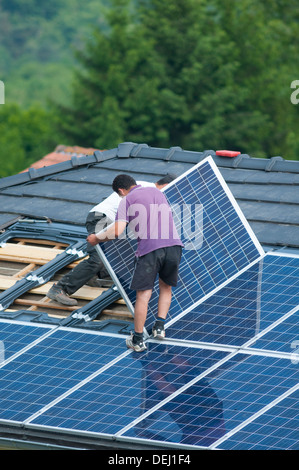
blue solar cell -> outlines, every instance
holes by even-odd
[[[275,322],[279,320],[298,305],[299,291],[299,258],[266,255],[263,260],[255,264],[191,311],[173,323],[166,327],[167,337],[186,340],[208,342],[238,346],[242,345]],[[290,318],[287,323],[283,324],[275,330],[282,337],[284,330],[284,325],[288,325],[294,321]],[[264,344],[264,346],[253,345],[253,347],[265,347],[268,336],[257,344]],[[291,335],[296,332],[293,330],[285,339],[291,340]],[[283,345],[279,350],[283,350],[287,352]]]
[[[40,326],[33,326],[26,324],[5,322],[0,320],[0,339],[1,357],[0,366],[2,361],[9,359],[13,355],[29,345],[46,333],[51,328]]]
[[[174,212],[176,224],[179,234],[185,246],[181,262],[178,286],[173,291],[173,298],[168,317],[170,319],[188,308],[260,257],[263,252],[215,165],[211,157],[194,167],[184,175],[166,187],[165,192],[168,201]],[[136,299],[135,292],[129,289],[134,265],[134,256],[136,249],[136,241],[128,238],[107,242],[97,247],[98,251],[104,255],[108,261],[113,273],[119,281],[123,296],[132,310]],[[158,283],[156,283],[150,303],[146,327],[150,327],[157,312]]]
[[[95,334],[63,330],[55,331],[41,342],[0,369],[0,419],[23,421],[39,410],[51,401],[78,384],[82,380],[124,352],[124,339]]]
[[[299,396],[299,392],[297,391],[274,406],[264,413],[259,416],[252,422],[219,445],[219,449],[240,450],[299,450],[299,408],[298,404]]]
[[[214,444],[227,433],[262,409],[298,383],[298,366],[285,359],[279,359],[270,357],[248,356],[238,354],[231,359],[165,404],[157,411],[153,412],[122,435],[127,437],[143,439],[154,442],[158,441],[209,447]]]
[[[286,353],[294,353],[298,354],[299,342],[298,334],[299,314],[299,305],[297,310],[289,317],[284,321],[280,323],[269,332],[264,335],[252,344],[250,347],[254,348],[271,350],[278,351]]]
[[[142,414],[166,399],[173,393],[223,358],[227,354],[219,351],[211,351],[184,347],[150,343],[147,353],[143,354],[133,353],[106,370],[82,387],[35,419],[31,424],[80,430],[105,434],[115,434]],[[217,396],[213,396],[212,401],[217,400]],[[198,391],[195,385],[194,392]]]

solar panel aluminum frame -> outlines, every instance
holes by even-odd
[[[192,167],[166,186],[160,191],[164,192],[166,191],[182,179],[186,177],[196,169],[208,162],[215,174],[229,200],[250,237],[260,256],[254,262],[262,259],[265,255],[265,253],[244,215],[220,172],[211,155],[210,155]],[[95,247],[97,252],[124,300],[133,317],[134,315],[134,307],[125,289],[119,279],[99,243]],[[239,274],[239,272],[218,286],[204,297],[208,297],[213,294],[213,293]],[[146,337],[149,336],[145,327],[144,332]],[[186,311],[181,313],[182,316],[189,308]],[[197,301],[201,302],[202,298]]]
[[[252,356],[252,351],[249,351],[231,348],[230,354],[224,357],[202,373],[191,380],[164,400],[153,407],[139,417],[131,421],[128,425],[123,427],[120,431],[113,433],[90,431],[74,429],[68,427],[38,424],[34,424],[34,415],[22,423],[25,429],[40,431],[44,433],[58,433],[59,436],[67,435],[76,437],[80,441],[90,438],[97,446],[100,440],[107,441],[107,446],[110,440],[114,443],[120,442],[147,446],[156,446],[156,448],[189,449],[217,449],[219,444],[226,440],[248,424],[252,422],[283,399],[293,393],[299,386],[295,385],[284,393],[265,405],[243,422],[234,427],[211,445],[207,446],[187,444],[165,441],[153,440],[152,442],[140,437],[125,436],[125,433],[136,425],[140,421],[146,417],[152,415],[156,410],[161,408],[167,403],[172,400],[175,396],[188,389],[191,385],[200,381],[202,377],[208,376],[211,372],[218,369],[219,367],[238,355]],[[1,420],[0,424],[4,424],[20,425],[20,423]],[[259,351],[258,356],[268,356],[267,352]],[[51,408],[51,403],[44,408]],[[63,397],[59,397],[55,401],[59,401]],[[282,356],[281,358],[289,359],[290,358]],[[87,378],[88,383],[91,378]]]
[[[206,449],[209,447],[197,446],[165,441],[155,441],[151,442],[141,438],[128,438],[122,434],[132,427],[146,416],[154,413],[156,409],[160,409],[163,405],[185,390],[216,369],[221,365],[226,363],[231,358],[238,354],[238,350],[231,347],[224,357],[218,360],[206,370],[183,385],[175,392],[170,394],[169,396],[147,411],[131,421],[128,425],[124,425],[118,432],[113,433],[90,431],[74,429],[67,427],[58,426],[34,423],[34,420],[45,411],[51,409],[54,405],[81,388],[81,386],[89,382],[98,375],[120,361],[127,356],[131,355],[133,351],[127,350],[119,356],[114,359],[80,382],[71,389],[59,396],[28,418],[21,422],[0,419],[0,425],[11,424],[16,425],[22,425],[25,429],[38,430],[44,433],[50,432],[59,435],[73,435],[79,438],[102,439],[108,443],[109,441],[116,442],[129,442],[137,445],[138,443],[150,448],[154,448],[191,449]],[[115,337],[121,337],[121,335],[89,332],[95,334],[102,336]],[[78,332],[77,329],[59,327],[59,330],[72,331]],[[192,348],[203,349],[197,345],[192,345]],[[210,348],[216,351],[221,350],[218,348]],[[157,342],[152,341],[154,345]]]
[[[74,387],[55,399],[23,422],[4,419],[0,420],[0,424],[5,431],[5,426],[20,428],[31,431],[41,432],[44,438],[58,432],[59,438],[74,436],[78,442],[90,442],[90,444],[101,445],[106,441],[107,445],[111,444],[120,443],[134,445],[150,446],[152,444],[155,448],[190,449],[212,449],[217,448],[224,441],[268,410],[281,401],[285,396],[289,396],[293,391],[298,389],[298,386],[293,387],[272,401],[252,415],[246,420],[232,429],[216,442],[209,447],[204,447],[197,445],[189,445],[165,441],[165,442],[153,440],[152,443],[141,438],[128,437],[123,434],[136,423],[136,419],[128,425],[123,427],[119,432],[112,434],[79,430],[68,428],[34,424],[34,417],[43,412],[43,410],[50,408],[55,403],[79,388],[82,383],[89,382],[94,375],[99,375],[101,368]],[[247,355],[251,356],[255,354],[262,356],[275,356],[264,350],[255,351],[248,349],[230,347],[226,352],[231,353],[184,385],[180,389],[152,408],[148,410],[145,414],[151,415],[155,410],[162,407],[164,402],[169,402],[175,395],[188,388],[193,383],[197,383],[202,377],[206,376],[211,372],[238,354]],[[77,329],[59,327],[59,330],[79,332]],[[290,359],[290,355],[278,354],[280,358]],[[211,346],[207,349],[220,350],[222,349],[215,345]],[[126,350],[121,356],[126,356],[132,353]],[[120,355],[112,361],[112,363],[120,361]],[[99,336],[112,336],[119,337],[119,335],[103,334]],[[111,362],[102,367],[105,369],[111,367]],[[57,328],[48,327],[52,332],[57,331]],[[197,346],[190,344],[191,347],[202,348],[199,344]],[[171,341],[171,343],[178,345],[177,341]],[[31,347],[35,344],[31,343],[26,349]],[[22,324],[25,322],[12,322]],[[89,333],[98,335],[100,333]],[[29,322],[28,326],[33,326]],[[5,323],[11,323],[6,320]],[[156,341],[152,341],[154,345]],[[49,332],[47,336],[52,333]]]
[[[127,306],[131,314],[134,316],[134,307],[131,302],[126,292],[108,260],[99,245],[97,244],[95,248],[97,252],[108,272],[112,280],[116,286]]]
[[[8,358],[4,357],[6,356],[5,349],[5,345],[4,341],[1,341],[1,356],[0,369],[4,367],[7,364],[11,362],[33,347],[41,342],[59,328],[58,326],[42,323],[41,324],[18,320],[14,320],[2,318],[0,320],[0,328],[1,324],[16,325],[27,326],[33,329],[37,329],[44,330],[44,333],[32,341],[27,344],[26,346],[22,347]]]

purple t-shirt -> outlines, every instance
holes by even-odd
[[[174,224],[171,209],[164,194],[155,187],[142,187],[137,184],[120,202],[116,216],[116,221],[127,221],[129,230],[129,236],[138,240],[138,246],[136,256],[141,256],[160,248],[178,245],[184,247],[180,239]]]

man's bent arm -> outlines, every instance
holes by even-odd
[[[127,223],[126,221],[116,221],[116,222],[109,226],[107,229],[100,232],[96,234],[92,234],[87,237],[87,241],[93,246],[94,246],[99,243],[101,243],[114,239],[121,235],[124,231],[126,227]]]

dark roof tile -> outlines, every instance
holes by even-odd
[[[160,176],[170,173],[180,175],[210,154],[217,165],[261,243],[271,245],[299,247],[299,187],[299,162],[283,160],[280,156],[270,159],[251,158],[248,154],[241,154],[233,158],[218,156],[214,150],[206,150],[202,152],[187,151],[175,146],[169,149],[153,148],[145,144],[137,144],[130,142],[124,142],[114,149],[102,151],[97,150],[89,155],[75,152],[73,147],[67,160],[53,165],[30,169],[26,172],[0,180],[0,225],[19,215],[35,218],[48,217],[54,221],[78,225],[84,225],[87,213],[93,206],[111,193],[111,184],[115,176],[120,173],[132,174],[137,180],[156,181]]]

